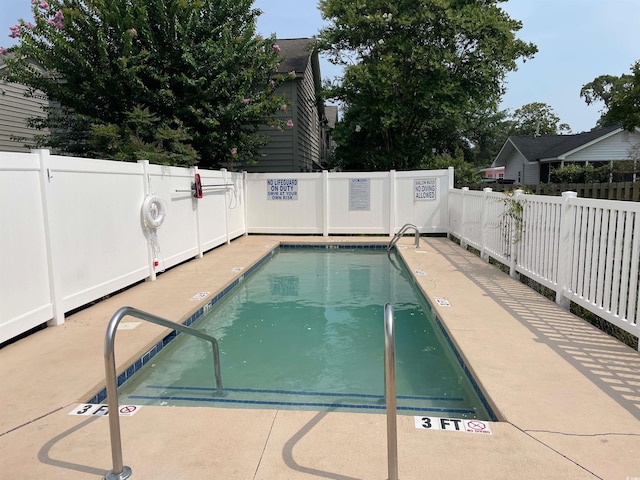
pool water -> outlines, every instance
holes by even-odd
[[[389,260],[385,251],[330,249],[281,249],[277,253],[218,302],[192,326],[218,339],[224,396],[215,396],[211,346],[207,342],[181,334],[120,388],[120,403],[167,405],[227,406],[232,407],[384,412],[384,348],[383,305],[394,304],[398,414],[446,416],[461,418],[491,419],[491,415],[408,273]]]

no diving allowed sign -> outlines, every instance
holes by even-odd
[[[80,404],[67,415],[92,416],[108,416],[108,406],[99,404]],[[132,416],[140,410],[141,406],[139,405],[119,405],[118,409],[120,416]]]
[[[414,416],[415,426],[417,429],[440,430],[448,430],[469,433],[492,434],[490,427],[489,422],[472,419],[473,420],[433,417],[426,417]]]

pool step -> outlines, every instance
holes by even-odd
[[[183,406],[208,405],[212,406],[242,408],[266,408],[312,410],[367,411],[374,413],[381,413],[385,411],[384,396],[374,394],[317,392],[303,392],[297,391],[241,388],[225,388],[223,396],[215,396],[215,389],[207,387],[194,387],[147,385],[143,395],[125,395],[120,398],[120,403]],[[397,412],[402,415],[434,415],[459,416],[475,418],[475,411],[471,408],[466,408],[466,403],[463,398],[412,396],[398,395],[397,400]]]

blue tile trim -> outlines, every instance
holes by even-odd
[[[471,384],[489,415],[492,421],[498,421],[496,416],[479,386],[474,377],[459,353],[442,322],[429,299],[425,297],[412,272],[410,277],[417,293],[429,310],[444,337],[448,343],[463,370],[469,379]],[[411,272],[404,259],[401,255],[396,255],[396,258],[399,259],[406,272]]]
[[[225,387],[223,391],[228,392],[271,394],[295,395],[302,396],[320,396],[345,397],[383,399],[382,395],[354,393],[309,392],[282,390],[261,389],[239,388],[233,388]],[[144,388],[154,389],[173,390],[207,392],[215,392],[216,388],[206,387],[201,387],[162,385],[148,385]],[[435,401],[464,401],[464,398],[454,397],[440,397],[418,396],[412,396],[398,395],[396,398],[406,400]]]
[[[266,254],[229,285],[216,295],[206,304],[200,308],[183,322],[183,325],[190,326],[215,304],[219,301],[245,279],[249,275],[261,266],[275,254],[278,249],[276,248]],[[158,353],[181,333],[174,330],[172,331],[131,365],[126,368],[124,372],[117,376],[117,386],[120,387],[124,382],[138,371],[144,366]],[[98,404],[106,401],[106,387],[99,392],[85,403]]]
[[[381,244],[348,244],[344,243],[336,244],[306,244],[284,243],[278,247],[283,250],[290,249],[325,250],[339,250],[344,249],[351,250],[355,249],[372,250],[386,250],[387,245]]]
[[[283,243],[266,254],[250,267],[239,277],[183,322],[184,325],[189,326],[193,323],[247,277],[271,258],[281,249],[351,249],[386,250],[387,246],[382,244],[305,244]],[[459,362],[493,422],[498,420],[468,368],[455,347],[441,321],[437,315],[431,303],[422,293],[413,274],[410,277],[419,295],[424,301]],[[145,365],[165,346],[181,333],[173,330],[132,365],[126,368],[124,372],[118,376],[117,382],[118,387]],[[98,404],[106,401],[106,387],[90,399],[85,403]],[[396,255],[406,272],[411,272],[401,255]],[[347,406],[340,404],[327,404],[323,405],[307,404],[301,404],[297,406]],[[380,408],[377,406],[359,407],[355,406],[350,408]],[[231,401],[237,403],[252,403],[252,401]],[[476,413],[473,411],[460,411],[459,413]],[[432,410],[437,411],[453,412],[453,410]],[[398,410],[409,408],[407,407],[397,407]],[[144,398],[143,396],[133,397],[129,398]],[[280,404],[277,402],[272,402],[268,404]],[[165,397],[157,397],[160,401]],[[223,398],[217,400],[224,402]],[[178,397],[170,397],[178,400]]]
[[[347,408],[369,410],[385,410],[387,406],[381,405],[368,405],[356,404],[334,403],[312,402],[289,402],[275,401],[253,400],[239,400],[223,398],[206,398],[175,396],[171,396],[131,395],[126,398],[136,400],[173,401],[188,401],[202,403],[217,403],[276,406],[312,407],[335,408]],[[423,407],[397,406],[396,409],[402,411],[459,414],[475,414],[475,410],[465,409],[452,409],[432,407]]]

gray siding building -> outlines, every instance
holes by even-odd
[[[29,152],[33,142],[33,135],[43,132],[27,127],[27,119],[31,117],[44,116],[43,107],[50,105],[45,95],[37,92],[34,96],[24,96],[29,87],[0,80],[0,151],[21,152]],[[4,61],[5,57],[0,55],[0,72],[8,66]]]
[[[620,126],[612,126],[572,135],[513,136],[508,138],[493,163],[491,168],[500,167],[505,167],[504,179],[516,183],[530,185],[548,182],[552,170],[568,164],[590,164],[597,166],[611,162],[628,160],[633,150],[640,142],[640,128],[632,132],[623,130]]]
[[[281,39],[277,40],[282,58],[277,73],[283,75],[295,73],[295,77],[278,87],[277,93],[286,98],[289,105],[286,111],[280,111],[275,117],[285,121],[289,119],[293,120],[293,128],[278,129],[265,126],[260,129],[260,133],[269,137],[269,143],[261,149],[256,165],[243,164],[241,168],[250,172],[304,172],[317,171],[326,167],[327,158],[330,153],[330,128],[324,105],[317,93],[321,87],[321,81],[318,54],[311,50],[313,39],[305,38],[297,39]]]

